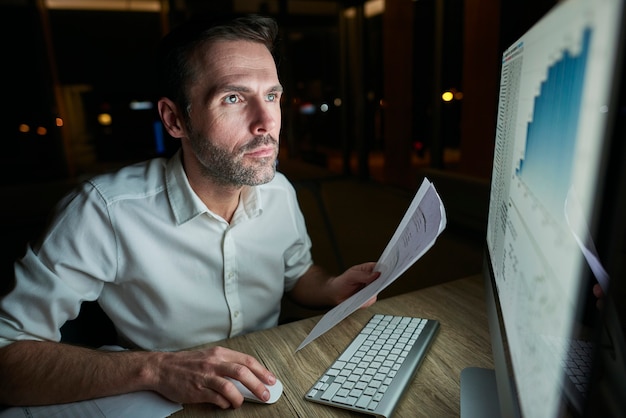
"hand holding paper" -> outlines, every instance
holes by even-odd
[[[425,178],[422,184],[390,241],[376,264],[375,271],[381,272],[381,276],[369,285],[328,312],[316,325],[310,333],[300,345],[296,351],[301,349],[344,319],[393,282],[427,251],[432,247],[440,233],[445,229],[446,223],[445,210],[434,186]]]

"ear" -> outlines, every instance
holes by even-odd
[[[169,98],[163,97],[158,102],[158,111],[164,127],[168,133],[170,135],[174,138],[181,138],[185,136],[185,125],[184,120],[178,109],[177,105],[171,100]]]

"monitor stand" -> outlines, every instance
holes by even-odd
[[[469,367],[461,370],[460,383],[461,390],[460,397],[460,418],[501,418],[501,412],[498,397],[495,370],[476,367]]]

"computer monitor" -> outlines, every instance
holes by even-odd
[[[626,209],[626,128],[626,99],[624,83],[624,0],[567,0],[559,3],[503,53],[484,267],[488,310],[495,370],[468,368],[461,373],[461,416],[549,417],[570,416],[626,416],[626,375],[624,338]],[[575,344],[591,348],[591,362],[587,369],[570,378],[567,368],[577,362]],[[601,284],[604,296],[594,297],[593,286]]]

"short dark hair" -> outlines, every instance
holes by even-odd
[[[266,46],[276,61],[275,48],[278,32],[278,25],[274,19],[256,15],[247,15],[236,17],[222,17],[202,18],[191,20],[177,27],[164,37],[160,43],[157,58],[157,72],[158,92],[160,96],[169,98],[183,110],[186,118],[189,105],[189,100],[187,94],[189,81],[193,76],[193,67],[190,59],[197,48],[209,42],[220,40],[243,40],[261,43]]]

